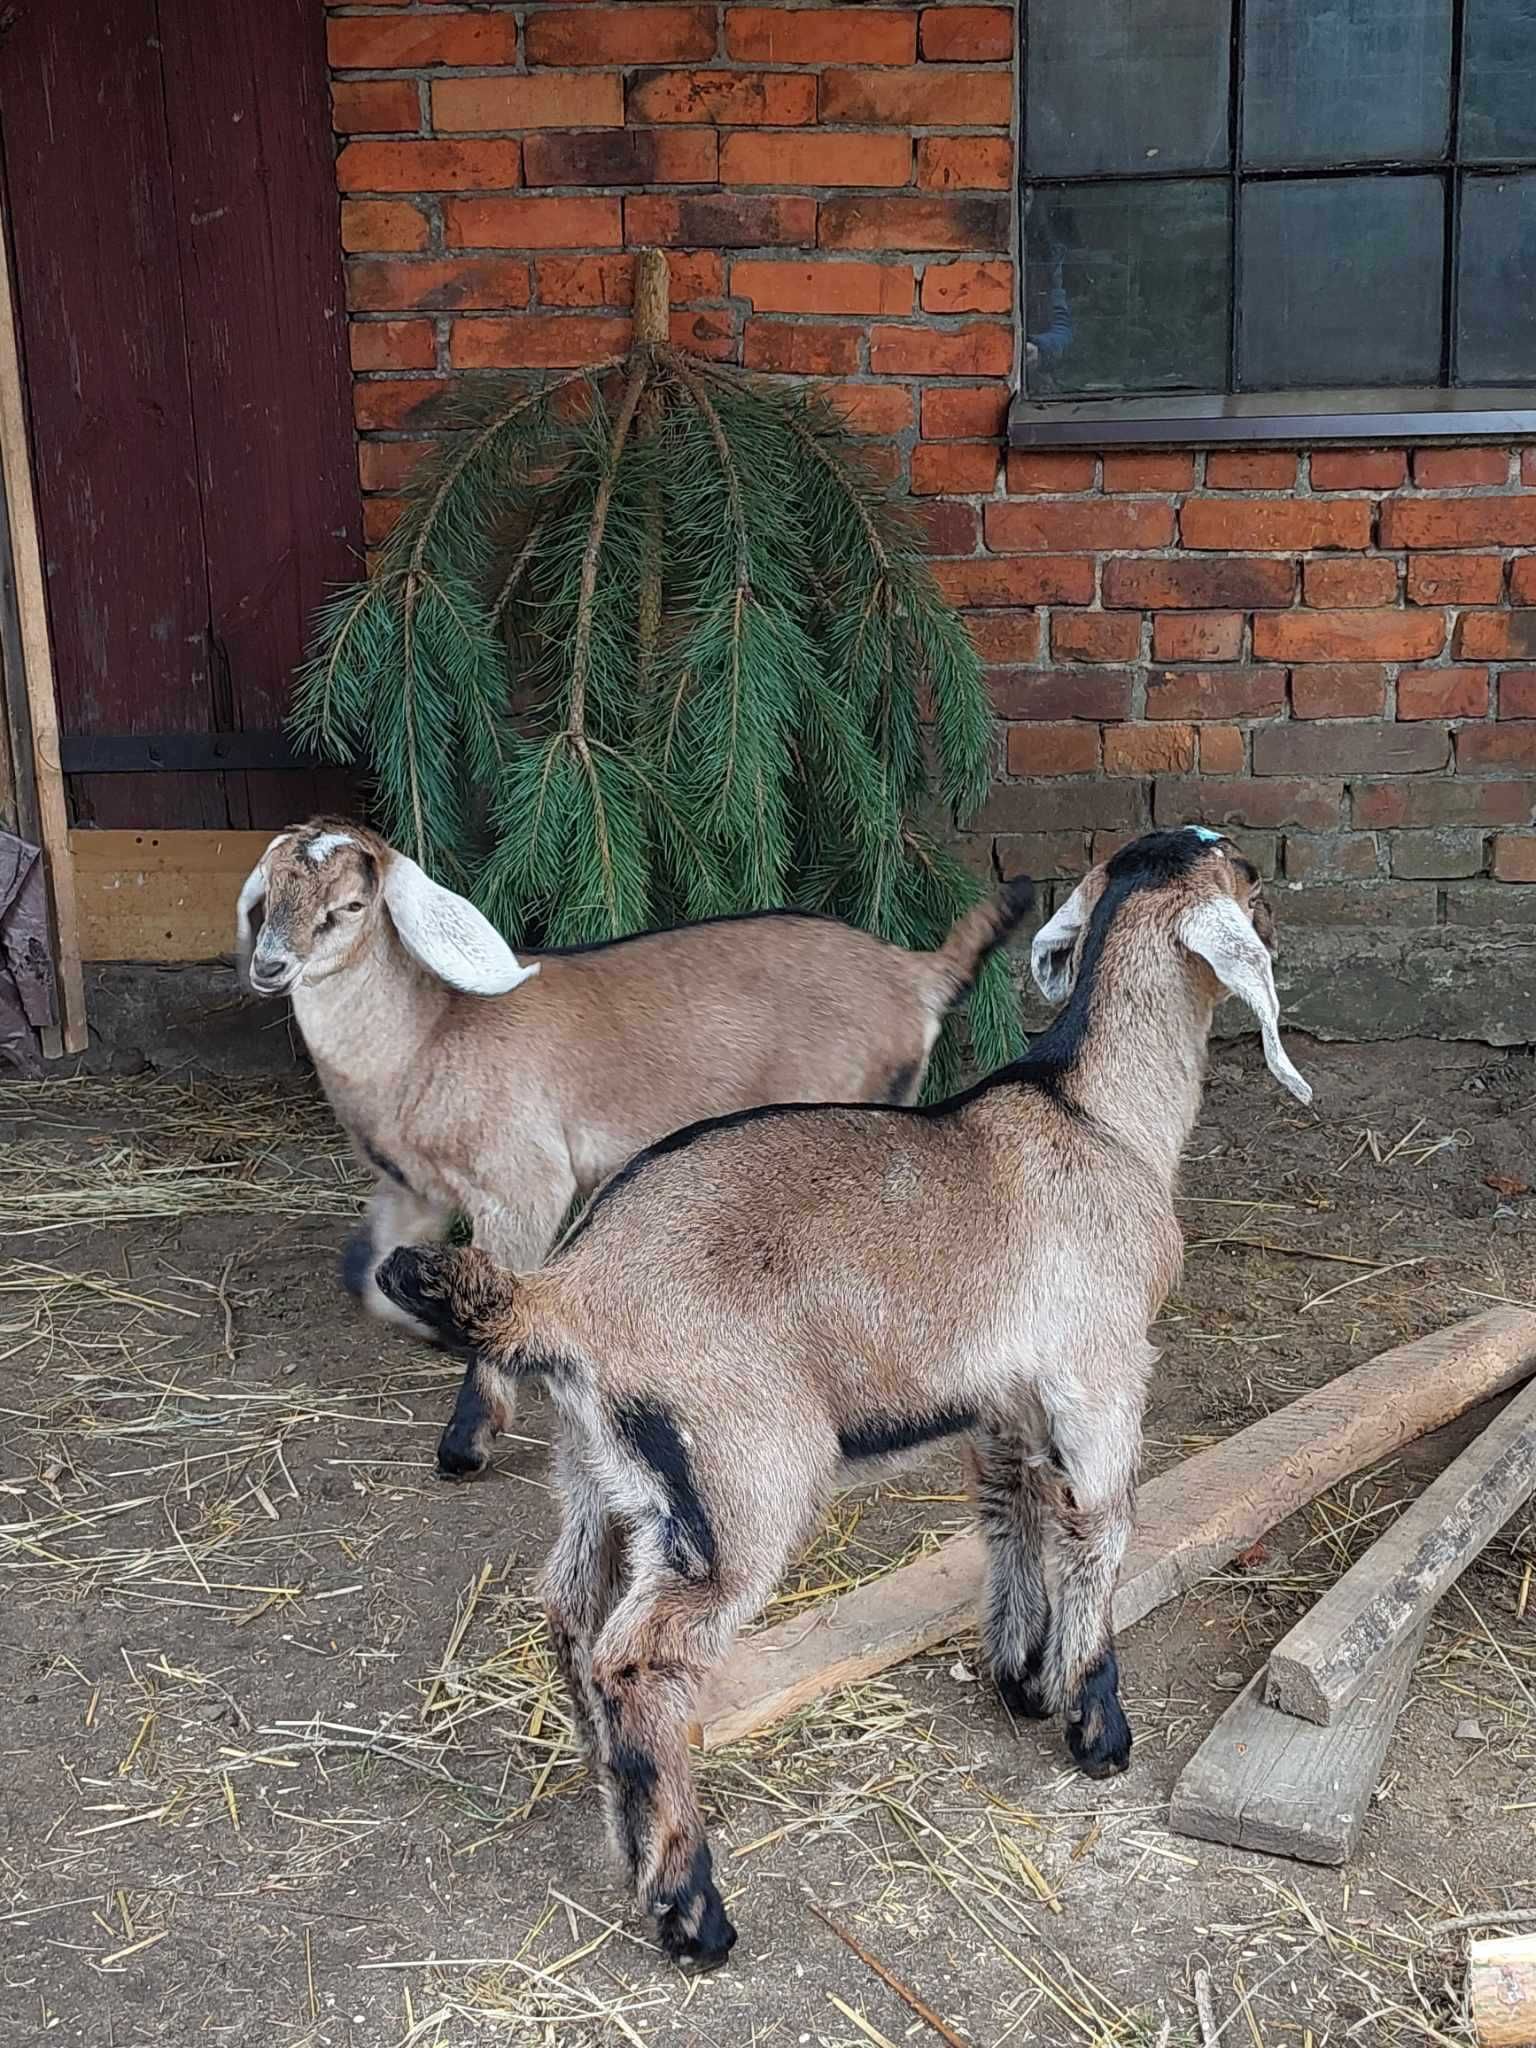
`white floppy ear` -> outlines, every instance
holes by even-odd
[[[1031,969],[1042,995],[1050,1002],[1061,1002],[1070,995],[1075,979],[1078,940],[1089,919],[1096,893],[1091,897],[1086,877],[1034,937],[1031,950]]]
[[[1287,1057],[1279,1035],[1279,1006],[1269,951],[1236,900],[1225,895],[1192,907],[1180,917],[1176,933],[1183,944],[1207,963],[1226,991],[1246,1003],[1259,1021],[1266,1064],[1275,1078],[1304,1104],[1312,1101],[1312,1088]]]
[[[488,920],[468,901],[434,882],[419,865],[398,852],[391,852],[384,867],[383,895],[398,933],[407,950],[425,968],[450,987],[469,995],[488,996],[502,995],[538,972],[537,964],[524,966]]]
[[[283,832],[273,838],[241,888],[236,907],[236,952],[242,972],[248,967],[256,943],[258,914],[267,890],[267,863],[272,853],[289,835]]]

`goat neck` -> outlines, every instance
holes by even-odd
[[[323,1083],[351,1089],[364,1084],[371,1089],[392,1081],[415,1065],[426,1041],[440,1025],[451,999],[450,991],[411,959],[385,916],[378,916],[345,966],[312,984],[300,981],[292,996],[295,1019]]]

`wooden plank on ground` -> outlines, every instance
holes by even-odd
[[[234,943],[235,907],[240,887],[271,840],[268,831],[77,831],[71,835],[80,906],[83,958],[90,960],[177,962],[212,960],[232,950]]]
[[[1171,1803],[1170,1828],[1186,1836],[1324,1865],[1346,1864],[1357,1846],[1391,1735],[1405,1699],[1427,1624],[1420,1622],[1372,1674],[1349,1707],[1324,1728],[1305,1722],[1263,1704],[1261,1670],[1244,1688],[1180,1776]]]
[[[1501,1306],[1378,1356],[1143,1486],[1138,1503],[1138,1527],[1121,1573],[1114,1609],[1116,1627],[1126,1628],[1226,1561],[1329,1487],[1536,1372],[1536,1313]],[[744,1640],[705,1683],[696,1710],[694,1737],[710,1750],[780,1720],[831,1690],[876,1674],[965,1630],[972,1622],[984,1559],[980,1540],[969,1534],[806,1617],[802,1615]]]
[[[1536,1935],[1527,1934],[1470,1942],[1467,1986],[1478,2048],[1531,2048],[1536,2042]]]
[[[1428,1615],[1440,1597],[1536,1489],[1536,1386],[1523,1389],[1477,1439],[1405,1511],[1271,1652],[1264,1689],[1266,1704],[1324,1726],[1345,1709],[1375,1669],[1409,1630]]]

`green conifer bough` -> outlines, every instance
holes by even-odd
[[[978,661],[960,621],[940,597],[906,517],[873,483],[845,426],[808,390],[770,385],[667,345],[666,259],[647,251],[636,282],[636,342],[628,354],[536,391],[497,380],[413,478],[405,510],[370,577],[324,609],[297,697],[296,731],[316,751],[368,771],[380,829],[431,872],[471,895],[516,946],[583,944],[663,924],[779,904],[830,912],[907,946],[934,946],[981,886],[924,825],[941,804],[964,818],[982,802],[990,776],[993,725]],[[969,1003],[973,1059],[985,1071],[1017,1051],[1017,1008],[1006,962],[993,958]],[[931,1085],[953,1081],[957,1053],[945,1039]]]

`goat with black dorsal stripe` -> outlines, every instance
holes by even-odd
[[[768,1596],[842,1474],[946,1436],[965,1435],[990,1556],[984,1635],[992,1673],[1010,1710],[1030,1717],[1064,1712],[1072,1757],[1094,1777],[1125,1769],[1132,1741],[1119,1695],[1110,1601],[1131,1526],[1151,1325],[1179,1271],[1183,1244],[1172,1201],[1178,1161],[1200,1106],[1211,1013],[1229,992],[1257,1012],[1270,1071],[1304,1101],[1311,1093],[1280,1045],[1270,926],[1256,871],[1221,835],[1192,828],[1143,836],[1089,874],[1034,941],[1036,980],[1068,1005],[1028,1057],[936,1108],[774,1107],[702,1124],[642,1156],[600,1194],[542,1272],[515,1279],[476,1253],[400,1250],[380,1270],[385,1294],[474,1356],[438,1456],[447,1470],[471,1469],[517,1378],[542,1376],[560,1410],[563,1523],[545,1585],[556,1650],[606,1791],[615,1834],[632,1880],[671,1954],[702,1967],[723,1961],[734,1938],[713,1879],[687,1758],[687,1721],[697,1683]]]

